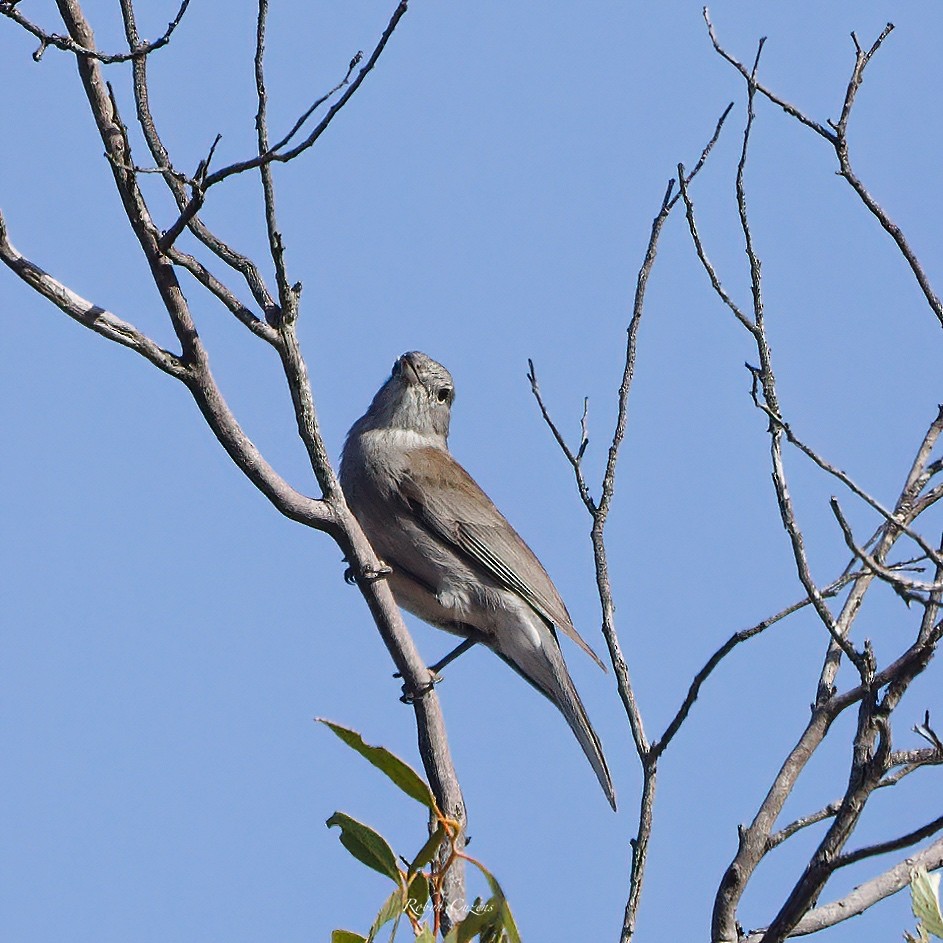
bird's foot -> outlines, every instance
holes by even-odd
[[[369,583],[384,579],[393,573],[393,569],[389,566],[385,564],[381,564],[379,568],[365,567],[360,571],[359,578]],[[351,585],[358,583],[358,575],[355,566],[349,566],[345,569],[344,576],[345,582]]]
[[[430,680],[417,688],[413,687],[407,683],[402,684],[402,694],[399,700],[405,704],[411,704],[421,699],[434,689],[434,687],[441,679],[435,673],[430,671]],[[395,677],[402,677],[398,673]]]

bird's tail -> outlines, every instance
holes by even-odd
[[[599,738],[590,722],[586,711],[570,676],[554,632],[544,624],[540,626],[541,646],[535,649],[528,645],[512,653],[495,649],[497,653],[527,681],[557,706],[570,726],[591,765],[612,808],[616,811],[616,797],[612,781]]]

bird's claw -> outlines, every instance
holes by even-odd
[[[359,578],[369,583],[375,582],[385,578],[392,574],[393,570],[390,566],[383,564],[379,568],[365,567],[360,572]],[[344,572],[344,581],[350,585],[356,584],[358,580],[357,572],[354,566],[348,566]]]
[[[402,684],[402,694],[399,700],[405,704],[412,704],[426,695],[433,690],[435,685],[442,679],[434,673],[430,671],[430,680],[416,689],[407,683]],[[397,673],[394,677],[401,677],[401,674]]]

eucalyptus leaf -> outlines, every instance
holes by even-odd
[[[456,932],[456,943],[468,943],[477,936],[492,932],[498,927],[498,909],[494,897],[484,902],[479,898],[474,902],[467,915],[455,926]]]
[[[943,916],[941,912],[939,899],[940,873],[929,875],[925,868],[914,869],[911,875],[912,910],[914,914],[921,922],[926,931],[935,936],[943,938]]]
[[[434,831],[413,860],[409,867],[409,872],[413,873],[419,870],[429,863],[434,857],[445,836],[444,831],[440,825]]]
[[[322,718],[316,719],[335,733],[340,739],[379,769],[406,794],[431,810],[435,809],[435,800],[430,788],[424,780],[407,764],[384,747],[368,745],[364,742],[362,735],[358,732]]]
[[[407,891],[407,901],[406,905],[414,918],[418,919],[422,916],[430,897],[429,879],[421,872],[414,875],[409,884]]]
[[[369,934],[367,939],[367,943],[373,943],[377,934],[386,924],[402,915],[403,911],[403,904],[401,891],[398,890],[393,892],[380,909],[370,929]]]
[[[327,827],[338,826],[341,830],[340,839],[345,848],[359,861],[376,871],[388,877],[401,886],[403,881],[394,852],[384,838],[368,826],[341,812],[335,812],[326,822]]]
[[[332,932],[331,939],[331,943],[367,943],[366,938],[352,931],[337,929]]]
[[[488,869],[476,861],[476,865],[487,881],[493,893],[493,897],[488,903],[496,908],[498,912],[496,920],[507,933],[509,943],[521,943],[520,933],[515,922],[508,903],[503,891],[497,880]]]

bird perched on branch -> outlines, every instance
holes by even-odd
[[[605,670],[601,661],[577,632],[561,598],[540,562],[479,486],[448,451],[447,442],[455,386],[449,371],[426,355],[415,350],[400,357],[364,415],[350,428],[343,452],[340,477],[346,499],[378,555],[393,570],[387,578],[397,603],[423,620],[466,639],[456,653],[477,642],[484,643],[558,707],[572,729],[614,810],[616,806],[611,778],[600,743],[572,681],[557,638],[557,629],[572,639]]]

